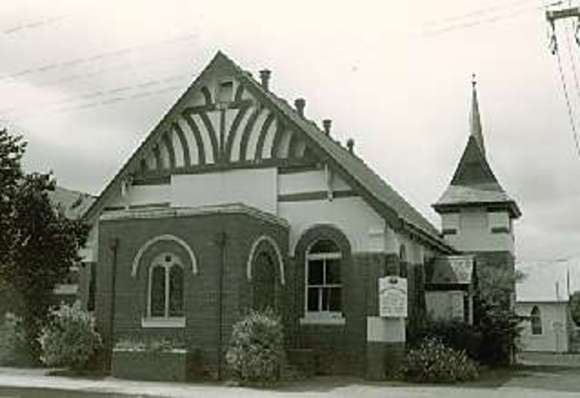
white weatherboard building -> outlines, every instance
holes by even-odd
[[[579,350],[578,338],[580,327],[573,321],[570,311],[570,296],[576,291],[580,290],[580,257],[563,260],[523,263],[518,263],[515,267],[525,275],[523,280],[516,285],[516,310],[519,315],[527,318],[524,322],[521,342],[523,351],[566,352],[575,352]]]

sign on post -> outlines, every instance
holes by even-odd
[[[382,317],[386,317],[403,318],[407,317],[407,279],[395,276],[389,276],[378,279],[379,297],[379,315]]]

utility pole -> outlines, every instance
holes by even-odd
[[[559,19],[572,18],[576,17],[576,18],[580,17],[580,7],[573,7],[557,10],[546,10],[546,16],[547,20],[552,24]]]
[[[554,55],[558,50],[558,44],[557,42],[555,25],[557,21],[565,19],[577,18],[575,37],[577,45],[580,45],[580,39],[579,35],[580,29],[580,7],[569,7],[555,10],[546,10],[545,16],[547,20],[550,25],[552,33],[550,39],[550,50]]]

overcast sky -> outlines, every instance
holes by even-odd
[[[467,140],[471,73],[477,74],[482,121],[488,157],[501,184],[518,202],[524,216],[516,223],[516,241],[519,260],[554,259],[580,254],[580,157],[576,154],[555,55],[550,54],[542,0],[348,1],[172,1],[1,1],[0,5],[0,122],[25,135],[29,143],[25,163],[28,170],[54,171],[60,185],[98,195],[146,135],[220,48],[242,67],[254,72],[266,67],[272,70],[272,90],[291,101],[300,96],[307,98],[306,114],[311,120],[333,119],[333,134],[340,139],[355,138],[357,153],[438,227],[441,221],[430,207],[447,187]],[[580,91],[574,81],[572,64],[580,70],[578,48],[572,39],[570,54],[565,39],[569,23],[561,22],[557,32],[574,115],[580,123]]]

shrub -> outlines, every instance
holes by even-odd
[[[279,380],[284,357],[283,338],[283,328],[279,317],[274,314],[272,310],[268,309],[264,311],[251,311],[240,321],[234,325],[230,342],[226,355],[226,361],[232,374],[242,383],[251,384],[267,384]]]
[[[63,304],[56,310],[51,311],[51,320],[47,326],[43,328],[41,335],[39,339],[42,350],[42,359],[44,363],[50,366],[64,366],[76,369],[82,369],[101,344],[101,339],[99,335],[95,330],[94,319],[92,315],[82,309],[79,300],[72,305]]]
[[[522,320],[512,309],[508,309],[498,306],[493,306],[489,305],[484,312],[481,313],[478,328],[481,332],[482,336],[481,348],[478,355],[478,360],[483,364],[493,367],[510,365],[516,352],[519,350],[520,336],[522,328]]]
[[[447,320],[431,320],[425,322],[423,326],[417,334],[415,340],[410,342],[411,346],[421,344],[423,340],[429,337],[435,337],[441,340],[441,342],[449,347],[459,351],[465,351],[469,357],[475,360],[479,360],[481,347],[482,335],[478,328],[461,321],[455,320],[445,321]]]
[[[184,349],[184,344],[176,342],[170,339],[165,338],[159,339],[149,339],[145,340],[139,339],[133,339],[123,339],[118,341],[115,345],[115,350],[130,351],[164,352],[170,352],[177,349]]]
[[[580,326],[580,291],[576,291],[571,295],[570,299],[570,303],[571,315],[572,319],[576,325],[576,326]]]
[[[438,338],[427,338],[415,349],[410,350],[407,354],[403,368],[404,376],[409,380],[421,382],[430,382],[449,383],[462,381],[475,380],[478,376],[478,372],[476,363],[468,357],[465,351],[459,351],[451,348],[442,343]]]
[[[478,356],[478,362],[493,367],[510,365],[515,357],[516,352],[520,349],[520,338],[522,330],[522,318],[517,315],[513,304],[515,287],[516,283],[525,278],[524,274],[504,266],[485,266],[477,268],[477,286],[474,304],[474,320],[478,330],[481,334],[482,339]]]
[[[11,313],[7,313],[4,317],[3,323],[0,327],[0,365],[21,366],[26,366],[37,365],[33,355],[30,351],[25,332],[22,327],[22,318],[18,317]]]

